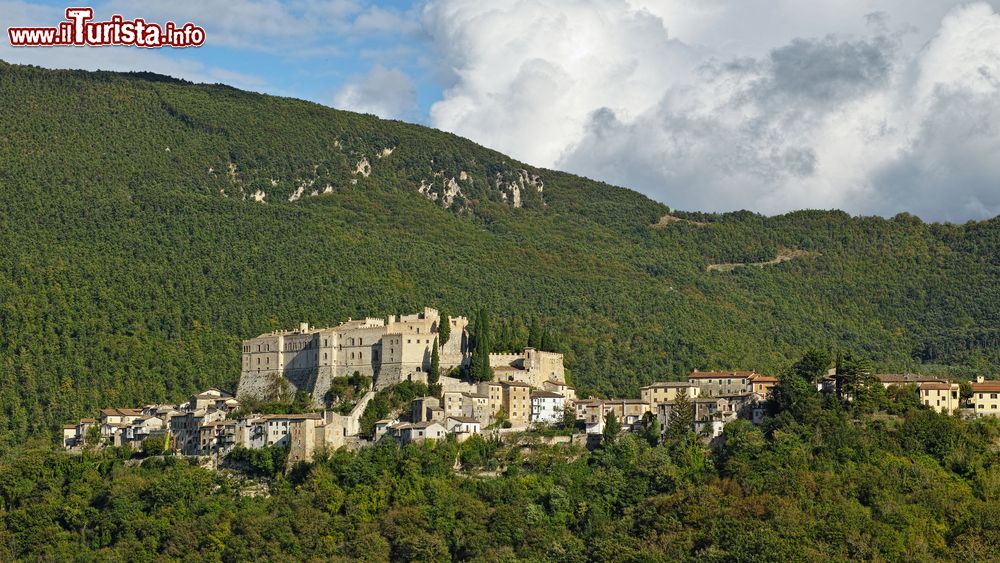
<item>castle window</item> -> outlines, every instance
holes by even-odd
[[[359,338],[358,344],[359,346],[363,345],[363,339],[361,338]]]

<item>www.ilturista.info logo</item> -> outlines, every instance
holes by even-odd
[[[8,27],[8,33],[11,45],[15,47],[38,46],[134,46],[148,48],[171,47],[200,47],[205,41],[205,29],[188,22],[181,27],[170,21],[162,25],[147,22],[143,19],[125,20],[121,15],[113,15],[109,21],[93,22],[93,8],[74,7],[65,9],[66,21],[61,22],[55,27]]]

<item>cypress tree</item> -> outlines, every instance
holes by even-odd
[[[602,444],[608,444],[614,442],[621,431],[621,426],[613,410],[610,410],[605,417],[605,422],[603,431]]]
[[[492,348],[489,316],[485,310],[480,310],[476,324],[475,337],[475,345],[473,351],[472,364],[471,368],[473,381],[487,381],[491,380],[493,375],[489,363],[489,355]]]
[[[439,323],[438,330],[441,345],[445,344],[449,341],[450,335],[450,318],[447,314],[443,314]]]
[[[435,385],[439,382],[440,376],[440,362],[438,342],[436,338],[433,344],[430,367],[427,380],[428,385]]]

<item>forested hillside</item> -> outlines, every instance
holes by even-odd
[[[771,218],[746,212],[721,215],[678,212],[631,191],[557,172],[535,169],[452,135],[421,127],[218,86],[194,85],[159,76],[41,70],[0,63],[0,431],[6,440],[53,433],[61,424],[107,406],[177,400],[195,389],[216,385],[233,390],[238,377],[239,339],[302,321],[330,325],[350,316],[379,316],[433,306],[455,316],[484,308],[500,317],[537,318],[557,335],[573,380],[583,393],[635,395],[641,383],[680,376],[693,368],[779,369],[808,347],[847,348],[872,358],[880,369],[992,373],[1000,356],[1000,221],[954,225],[925,224],[913,217],[853,218],[841,212],[804,211]],[[769,262],[782,250],[797,257],[772,265],[708,271],[709,264]],[[685,221],[661,220],[668,213]]]
[[[544,446],[528,435],[508,445],[476,436],[459,445],[453,440],[400,447],[388,440],[356,453],[340,450],[285,474],[265,457],[254,465],[266,478],[267,489],[236,474],[196,468],[190,459],[175,457],[127,460],[128,450],[106,449],[71,455],[45,448],[20,450],[15,459],[0,455],[0,559],[32,561],[155,560],[264,561],[715,561],[995,561],[1000,537],[1000,466],[996,453],[1000,432],[999,420],[990,416],[966,422],[919,406],[913,393],[882,407],[890,410],[872,416],[817,393],[810,381],[788,372],[772,414],[759,429],[743,419],[727,424],[722,442],[709,453],[692,433],[652,447],[636,434],[627,434],[590,452],[580,446]]]

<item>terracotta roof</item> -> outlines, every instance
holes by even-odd
[[[778,377],[756,374],[749,377],[755,383],[779,383]]]
[[[655,382],[641,388],[641,389],[658,388],[684,388],[692,386],[689,382],[685,381],[665,381],[663,382]]]
[[[448,419],[463,423],[471,423],[480,424],[480,421],[476,419],[471,417],[457,416],[449,416]]]
[[[95,423],[96,421],[96,419],[92,418],[81,418],[80,422],[83,423]]]
[[[702,371],[696,370],[689,374],[687,379],[727,378],[746,378],[757,374],[753,371]]]
[[[942,382],[947,381],[943,378],[919,374],[877,374],[876,376],[882,384],[890,383],[900,384],[930,382]]]
[[[319,413],[306,413],[302,414],[271,414],[262,416],[259,418],[266,420],[285,420],[283,419],[292,420],[317,419],[321,419],[322,415]]]
[[[1000,392],[1000,381],[987,381],[983,383],[972,383],[971,386],[973,392]]]
[[[66,429],[75,429],[77,425],[75,424],[64,424],[63,427],[64,431]]]
[[[559,386],[569,387],[569,385],[565,382],[550,379],[545,381],[545,383],[547,383]]]
[[[949,383],[939,382],[924,382],[919,385],[920,390],[950,390],[953,388],[953,384]]]
[[[395,426],[394,428],[398,430],[415,429],[425,429],[430,426],[436,424],[440,425],[440,423],[436,421],[423,421],[425,422],[413,423],[406,423]]]
[[[524,382],[518,381],[510,381],[508,382],[500,382],[500,384],[504,386],[517,387],[531,387],[530,385]]]
[[[530,394],[532,399],[537,398],[563,398],[563,395],[554,392],[546,391],[535,391]]]
[[[109,416],[137,416],[142,415],[142,409],[126,408],[105,408],[100,411],[102,415]]]
[[[237,422],[228,420],[219,420],[205,423],[201,425],[201,428],[231,425],[235,426]]]

